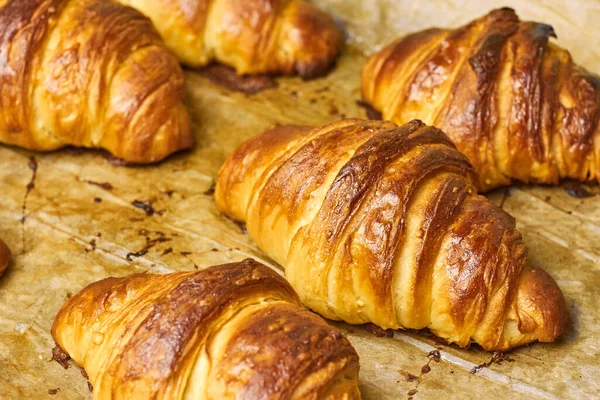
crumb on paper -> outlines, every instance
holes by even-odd
[[[27,330],[30,328],[29,324],[24,323],[20,323],[15,326],[15,330],[21,334],[22,334]]]

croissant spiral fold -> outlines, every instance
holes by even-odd
[[[344,120],[318,128],[281,125],[251,139],[233,152],[219,173],[215,193],[216,207],[232,218],[246,222],[248,231],[259,247],[285,268],[287,278],[306,305],[327,318],[357,324],[371,322],[383,328],[428,328],[438,336],[464,347],[474,341],[487,350],[503,350],[534,341],[553,341],[565,328],[569,319],[562,293],[552,278],[542,270],[526,266],[526,248],[511,216],[476,192],[471,182],[472,171],[469,162],[440,130],[416,120],[400,127],[390,122],[354,120]]]
[[[323,75],[334,63],[342,43],[342,36],[332,19],[324,12],[304,0],[118,0],[123,4],[136,8],[151,18],[169,47],[184,64],[195,67],[204,66],[214,60],[234,67],[239,74],[269,73],[274,74],[297,74],[307,78]]]
[[[50,151],[69,145],[106,149],[116,157],[135,163],[149,163],[159,161],[174,152],[191,146],[193,142],[188,114],[182,102],[183,92],[183,74],[175,57],[170,54],[150,20],[137,11],[108,0],[0,0],[0,116],[0,142],[40,151]]]
[[[548,41],[556,35],[552,27],[543,23],[521,21],[511,8],[496,9],[458,29],[428,29],[399,39],[370,57],[362,72],[362,88],[364,100],[382,113],[383,118],[401,124],[417,118],[444,131],[473,164],[477,173],[476,184],[479,190],[487,190],[516,181],[555,184],[566,178],[584,181],[600,181],[600,79],[574,63],[569,52]]]
[[[211,267],[200,271],[156,275],[140,274],[122,278],[110,278],[91,284],[67,301],[55,318],[51,333],[58,345],[85,369],[93,386],[93,399],[331,399],[361,399],[357,385],[358,373],[358,355],[339,329],[330,326],[318,316],[302,307],[299,298],[288,283],[268,267],[249,259],[242,262]]]

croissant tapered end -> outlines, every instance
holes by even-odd
[[[176,58],[169,52],[149,19],[137,11],[112,1],[96,0],[10,0],[0,8],[0,85],[2,92],[0,103],[0,142],[40,151],[52,151],[68,145],[83,147],[106,149],[114,156],[133,163],[151,163],[159,161],[176,151],[190,147],[193,141],[188,114],[182,102],[184,87],[183,73]]]
[[[311,127],[287,125],[283,126],[276,126],[259,135],[253,137],[231,153],[219,172],[214,196],[217,207],[230,218],[239,221],[245,221],[247,208],[250,200],[249,196],[252,192],[251,187],[278,154],[291,147],[293,143],[304,135],[311,131]],[[248,179],[248,175],[252,175],[254,179]]]
[[[553,342],[566,331],[572,321],[562,292],[552,277],[541,269],[526,267],[519,277],[513,301],[506,315],[501,336],[491,335],[483,330],[475,332],[472,339],[487,351],[505,351],[519,346],[537,341],[542,342]],[[457,343],[465,348],[469,342]]]
[[[555,184],[564,178],[585,181],[600,181],[600,78],[575,64],[567,51],[549,41],[556,34],[550,25],[520,20],[512,8],[496,9],[458,29],[429,29],[411,34],[397,40],[369,58],[362,72],[362,90],[364,101],[382,113],[383,118],[401,124],[417,118],[444,131],[470,160],[477,174],[476,185],[481,192],[516,181]]]
[[[279,47],[277,53],[280,60],[282,71],[287,74],[296,74],[306,79],[312,78],[323,75],[329,70],[335,61],[342,45],[343,37],[332,18],[327,14],[313,5],[305,1],[293,1],[284,14],[284,18],[279,36]]]
[[[156,275],[139,274],[123,278],[110,278],[91,284],[69,299],[56,316],[52,329],[52,335],[58,345],[67,352],[74,361],[84,367],[94,388],[94,398],[128,399],[138,398],[281,399],[361,399],[357,385],[358,373],[358,355],[339,330],[330,326],[318,316],[303,308],[298,297],[288,283],[271,269],[253,260],[211,267],[201,271]]]
[[[552,342],[565,331],[571,322],[570,315],[563,294],[553,278],[541,269],[526,269],[520,277],[517,295],[517,305],[518,327],[521,332],[534,334],[536,339],[541,342]]]
[[[11,253],[7,245],[0,239],[0,277],[2,276],[8,266],[11,257]]]

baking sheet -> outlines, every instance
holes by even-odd
[[[0,235],[14,251],[14,260],[0,283],[0,399],[33,398],[90,399],[87,382],[75,367],[66,370],[51,360],[52,341],[49,332],[53,317],[68,296],[94,280],[144,271],[162,273],[198,268],[253,257],[277,268],[236,224],[218,214],[210,192],[217,172],[227,155],[247,138],[276,123],[322,124],[344,116],[365,117],[365,110],[356,103],[360,96],[360,72],[365,53],[381,47],[400,34],[433,25],[457,26],[495,7],[510,5],[523,17],[553,24],[559,36],[558,42],[571,50],[576,60],[591,70],[600,71],[600,1],[496,1],[318,0],[347,30],[349,43],[335,70],[326,78],[305,82],[295,78],[278,79],[278,87],[254,95],[232,92],[213,83],[198,72],[186,71],[186,102],[191,111],[198,146],[155,167],[131,168],[112,166],[100,152],[63,151],[45,155],[0,146]],[[561,286],[571,310],[574,326],[555,344],[537,344],[518,349],[473,374],[470,370],[491,360],[493,355],[474,348],[467,350],[440,344],[424,332],[397,332],[393,338],[378,338],[363,328],[340,324],[361,356],[360,386],[364,399],[441,398],[594,398],[600,391],[600,294],[600,195],[576,199],[566,192],[585,194],[585,187],[565,185],[558,187],[521,186],[494,192],[489,197],[515,216],[529,250],[530,264],[547,269]],[[592,195],[600,192],[596,186],[586,188]],[[32,168],[37,165],[34,181]]]

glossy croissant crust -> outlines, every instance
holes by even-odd
[[[370,322],[384,328],[428,328],[438,336],[464,347],[474,341],[487,350],[503,350],[534,341],[553,341],[565,328],[569,319],[562,293],[552,278],[542,270],[526,266],[526,249],[511,216],[476,192],[471,183],[471,165],[440,130],[414,121],[400,127],[391,122],[355,120],[343,120],[320,128],[280,126],[251,139],[233,152],[220,171],[215,192],[217,207],[228,216],[247,223],[248,232],[261,249],[285,268],[286,276],[305,304],[325,317],[355,324]]]
[[[600,79],[572,62],[569,52],[549,42],[549,37],[555,36],[552,27],[541,23],[520,21],[512,9],[505,8],[496,10],[457,29],[429,29],[403,37],[369,58],[363,71],[362,80],[364,100],[382,113],[383,118],[401,124],[416,118],[442,129],[473,164],[478,175],[475,183],[481,191],[517,181],[556,184],[560,179],[569,178],[583,181],[600,180]]]
[[[0,238],[0,277],[3,275],[8,266],[11,257],[11,253],[7,245]]]
[[[358,373],[358,356],[349,342],[338,329],[330,326],[318,316],[303,308],[292,288],[282,277],[264,265],[249,259],[242,262],[211,267],[201,271],[156,275],[140,274],[122,278],[110,278],[91,284],[67,301],[56,317],[52,329],[52,335],[59,346],[84,368],[93,386],[93,399],[271,399],[275,400],[294,399],[361,399],[357,385]]]
[[[0,142],[40,151],[50,151],[69,145],[106,149],[116,157],[135,163],[149,163],[159,161],[175,151],[190,147],[193,141],[188,114],[182,102],[183,90],[183,74],[176,58],[170,54],[150,20],[137,11],[108,0],[0,0],[0,138]]]
[[[334,63],[341,45],[342,37],[333,20],[325,13],[305,0],[117,0],[121,3],[134,7],[150,17],[170,48],[184,64],[197,67],[205,65],[214,60],[234,67],[239,74],[269,73],[274,74],[297,74],[307,78],[324,74]]]

